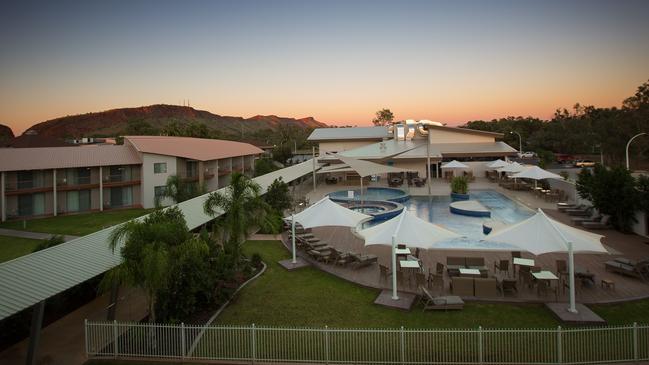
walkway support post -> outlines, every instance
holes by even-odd
[[[45,302],[44,300],[33,306],[33,310],[31,326],[30,333],[30,338],[27,355],[26,362],[27,365],[35,365],[37,362],[37,355],[39,346],[42,324],[44,312]]]
[[[431,132],[429,128],[428,127],[427,144],[427,170],[426,168],[427,174],[427,183],[428,193],[429,199],[431,196],[431,170],[430,165],[431,167],[430,157],[430,153],[431,135],[430,137]]]
[[[392,266],[392,299],[394,300],[398,300],[399,298],[397,292],[397,279],[396,256],[396,235],[392,235],[392,250],[391,254]]]
[[[53,216],[57,216],[57,170],[53,168]]]
[[[107,314],[107,320],[112,321],[116,319],[116,312],[119,293],[119,284],[115,283],[112,284],[111,289],[109,300],[109,304]]]
[[[6,206],[5,185],[5,173],[4,171],[0,173],[0,219],[2,222],[6,221]]]
[[[103,193],[103,167],[101,166],[99,166],[99,210],[102,211],[103,211],[104,206]]]
[[[292,263],[295,264],[297,263],[296,258],[296,246],[295,227],[295,221],[294,214],[292,214],[291,217],[291,226],[292,246]]]
[[[312,146],[312,150],[313,170],[313,191],[317,190],[316,189],[316,159],[315,150],[315,146]]]
[[[575,301],[575,293],[574,264],[574,260],[573,243],[570,241],[568,241],[568,245],[569,267],[569,282],[570,290],[569,295],[570,305],[568,311],[572,313],[577,313]]]

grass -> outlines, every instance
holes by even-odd
[[[125,209],[123,210],[113,210],[109,211],[51,217],[37,219],[27,220],[25,228],[22,221],[8,221],[0,224],[0,228],[2,228],[56,234],[82,236],[95,232],[109,226],[121,223],[148,213],[151,210],[143,209]]]
[[[5,236],[0,236],[0,263],[31,253],[32,251],[41,241],[32,239],[20,238]]]
[[[641,300],[639,301],[629,302],[617,304],[608,304],[588,305],[591,309],[603,318],[606,319],[609,325],[626,325],[635,322],[642,324],[649,324],[649,300]]]
[[[279,260],[289,258],[289,253],[276,241],[249,241],[242,247],[246,254],[259,253],[268,267],[266,273],[241,291],[234,300],[217,319],[218,324],[260,325],[275,326],[311,326],[389,328],[396,328],[402,326],[409,328],[474,328],[479,326],[488,327],[555,327],[559,324],[547,309],[540,305],[524,305],[467,303],[462,311],[423,312],[419,306],[408,312],[377,306],[372,303],[378,294],[377,290],[364,288],[313,268],[305,268],[290,273],[277,264]]]

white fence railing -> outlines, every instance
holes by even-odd
[[[281,328],[248,326],[214,326],[168,325],[86,321],[85,349],[88,357],[139,358],[168,358],[184,360],[220,360],[262,362],[364,363],[417,364],[581,364],[644,361],[649,360],[649,325],[634,325],[584,328],[512,329],[404,329]]]

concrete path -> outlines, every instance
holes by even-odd
[[[255,241],[266,241],[277,240],[281,240],[282,238],[281,234],[273,235],[275,234],[253,234],[252,236],[248,238],[248,240]]]
[[[47,233],[34,232],[17,230],[0,228],[0,236],[7,236],[23,238],[40,240],[44,240],[48,239],[53,236],[53,234]],[[68,235],[63,235],[65,242],[78,238],[78,236]]]
[[[39,365],[83,365],[87,360],[84,347],[85,342],[84,333],[84,320],[106,320],[109,297],[109,293],[101,296],[46,327],[42,329],[40,344],[35,363]],[[147,312],[146,296],[136,289],[121,289],[120,293],[116,316],[117,321],[138,321],[145,317]],[[0,364],[25,364],[29,339],[25,339],[0,353]]]

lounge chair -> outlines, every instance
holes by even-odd
[[[580,225],[585,223],[588,222],[596,222],[600,220],[601,220],[602,216],[594,209],[593,208],[591,215],[586,217],[580,216],[582,217],[573,217],[571,218],[571,222],[576,225]]]
[[[451,277],[451,290],[453,294],[460,296],[474,296],[474,279],[466,277]]]
[[[578,207],[578,205],[576,204],[567,203],[563,202],[559,202],[556,206],[558,211],[562,212],[568,209],[574,209]]]
[[[464,303],[462,299],[458,296],[445,296],[433,297],[428,290],[424,287],[419,287],[422,294],[421,299],[423,303],[423,311],[430,310],[459,310],[463,309]]]
[[[649,260],[644,260],[636,262],[632,260],[621,258],[619,258],[614,260],[605,262],[605,268],[607,271],[621,274],[634,277],[639,278],[644,281],[649,281]]]
[[[593,208],[591,207],[583,207],[585,208],[568,209],[564,212],[571,216],[588,216],[590,215]]]
[[[335,248],[331,250],[330,255],[326,262],[328,264],[332,263],[335,265],[339,265],[344,266],[351,262],[353,260],[349,254],[347,253],[343,253]]]
[[[368,266],[378,262],[378,258],[376,255],[370,254],[362,254],[350,253],[351,258],[353,258],[352,267],[354,270]]]
[[[330,255],[330,251],[325,251],[327,252],[322,251],[310,250],[306,252],[313,258],[318,261],[325,262],[329,259]]]
[[[508,276],[509,274],[509,260],[500,260],[494,262],[494,273],[498,272],[500,273],[505,272]]]
[[[474,288],[475,296],[481,298],[492,298],[498,296],[497,281],[495,278],[474,278]]]
[[[591,222],[585,222],[582,224],[585,228],[590,229],[605,229],[609,227],[610,218],[612,218],[608,215],[603,215],[599,221]]]

